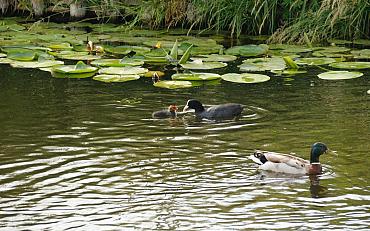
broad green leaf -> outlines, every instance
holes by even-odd
[[[29,51],[24,50],[23,52],[14,52],[12,51],[7,53],[7,58],[14,60],[21,61],[31,61],[35,59],[36,59],[36,52],[35,52],[31,50],[27,50]]]
[[[204,55],[192,58],[194,60],[200,59],[201,60],[204,62],[229,62],[234,61],[238,58],[236,56],[232,55],[226,55],[212,54],[210,55]]]
[[[140,66],[144,64],[144,61],[142,60],[133,59],[129,58],[125,58],[121,59],[101,59],[92,61],[91,64],[95,66],[106,67],[116,67],[133,66]]]
[[[139,79],[141,77],[138,75],[108,75],[102,74],[104,75],[97,75],[93,77],[93,79],[98,81],[110,83],[111,82],[125,82]]]
[[[355,50],[351,51],[351,54],[355,55],[354,56],[354,58],[359,59],[370,59],[370,49],[364,49],[360,50]]]
[[[227,73],[229,74],[222,75],[221,78],[226,81],[238,83],[259,83],[264,82],[270,80],[270,77],[266,75],[259,74],[245,73],[241,74],[233,73]]]
[[[278,57],[275,57],[271,58],[258,58],[248,59],[246,60],[239,66],[241,71],[261,71],[280,70],[284,70],[286,67],[285,60],[284,62],[283,58]]]
[[[370,68],[370,62],[336,62],[338,63],[333,63],[329,65],[332,67],[342,69],[366,69]]]
[[[203,62],[200,60],[195,60],[195,61],[183,64],[179,64],[185,69],[202,70],[214,69],[218,68],[222,68],[227,66],[227,64],[222,62]]]
[[[156,87],[171,89],[185,88],[189,88],[194,86],[193,85],[192,82],[188,81],[183,81],[167,80],[163,80],[165,81],[160,81],[153,84]]]
[[[229,48],[225,50],[225,54],[230,55],[238,55],[247,57],[260,56],[266,54],[268,50],[268,48],[267,46],[257,45],[245,45],[241,46],[236,46]]]
[[[357,78],[362,76],[364,74],[360,72],[341,71],[329,71],[327,72],[323,72],[325,73],[318,74],[318,76],[320,79],[331,80],[341,80]]]
[[[287,66],[291,69],[297,69],[299,68],[297,64],[292,60],[290,56],[284,56],[283,58]]]
[[[77,62],[79,63],[75,65],[70,65],[58,66],[53,68],[53,72],[60,73],[74,74],[89,73],[93,73],[93,74],[99,69],[96,67],[88,66],[81,61],[82,62]]]
[[[47,47],[53,50],[71,50],[74,48],[68,43],[55,43],[51,44]]]
[[[179,73],[172,75],[171,79],[172,78],[174,80],[181,80],[198,81],[213,80],[221,78],[222,77],[218,74],[212,73]]]
[[[297,64],[302,65],[316,65],[316,66],[320,65],[324,65],[336,62],[336,60],[332,58],[329,58],[325,57],[323,58],[302,58],[295,61]]]
[[[184,53],[178,63],[179,64],[184,64],[189,60],[191,52],[193,45],[190,45]]]
[[[129,52],[134,52],[138,54],[145,54],[150,52],[151,50],[151,49],[147,47],[133,46],[119,46],[115,47],[105,47],[105,51],[110,53],[117,54],[125,55],[131,53]]]
[[[294,69],[286,69],[284,70],[271,70],[271,72],[277,75],[281,75],[292,76],[300,74],[304,74],[308,72],[304,70]]]
[[[45,60],[47,61],[35,61],[25,62],[15,61],[11,63],[11,66],[17,68],[44,68],[56,66],[61,65],[65,64],[64,63],[63,61],[49,60]]]
[[[142,75],[149,71],[148,70],[148,69],[140,67],[135,67],[128,66],[124,67],[113,67],[103,68],[99,70],[99,73],[102,74],[122,75]]]
[[[177,39],[173,46],[171,50],[170,55],[173,60],[177,60],[178,58],[178,42]]]

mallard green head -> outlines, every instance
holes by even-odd
[[[311,152],[310,163],[319,163],[319,156],[327,152],[328,150],[327,146],[323,143],[319,142],[317,142],[313,144],[311,148]]]

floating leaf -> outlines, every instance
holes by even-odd
[[[81,61],[74,65],[67,65],[54,67],[53,70],[54,72],[59,73],[77,74],[77,73],[81,74],[82,73],[93,73],[93,74],[99,69],[96,67],[88,66]]]
[[[149,78],[153,77],[153,76],[155,73],[159,76],[157,77],[161,77],[165,75],[165,73],[161,71],[149,71],[145,73],[144,76],[144,77],[148,77]]]
[[[179,74],[175,74],[170,77],[174,80],[181,80],[198,81],[213,80],[221,78],[222,77],[218,74],[212,73],[177,73]]]
[[[139,79],[141,77],[138,75],[108,75],[102,74],[104,75],[97,75],[93,77],[93,79],[98,81],[110,83],[111,82],[125,82]]]
[[[203,55],[199,57],[193,58],[191,59],[199,59],[203,61],[204,62],[229,62],[234,61],[238,58],[236,56],[232,55],[226,55],[213,54],[209,55]]]
[[[260,58],[248,59],[246,60],[239,66],[241,71],[260,71],[279,70],[284,70],[286,67],[285,60],[284,62],[283,58],[278,57],[275,57],[271,58]]]
[[[129,66],[125,67],[113,67],[103,68],[99,70],[99,73],[102,74],[122,75],[142,75],[149,71],[148,70],[148,69],[140,67],[134,67]]]
[[[329,71],[327,72],[323,72],[325,73],[318,74],[318,76],[320,79],[331,80],[340,80],[357,78],[362,76],[364,74],[360,72],[341,71]]]
[[[68,51],[63,51],[59,53],[56,53],[55,55],[56,57],[61,59],[70,60],[83,60],[87,61],[100,59],[103,57],[99,56],[93,55],[88,54],[88,52],[84,52]],[[53,52],[52,54],[54,54]]]
[[[96,72],[94,71],[95,72],[79,73],[66,73],[56,72],[55,73],[54,68],[52,68],[51,71],[52,76],[55,78],[77,78],[75,79],[82,78],[89,78],[95,75]],[[44,71],[50,71],[46,68],[43,68]]]
[[[370,49],[365,49],[361,50],[355,50],[351,51],[351,54],[355,55],[354,56],[354,58],[359,59],[370,59]]]
[[[53,50],[71,50],[74,48],[68,43],[53,43],[55,44],[51,44],[47,47]]]
[[[116,47],[105,47],[105,51],[110,53],[117,54],[125,55],[131,53],[129,52],[134,52],[140,54],[145,54],[151,51],[151,49],[147,47],[133,46],[118,46]]]
[[[284,70],[271,70],[272,73],[279,75],[293,76],[299,74],[304,74],[308,72],[304,70],[294,69],[286,69]]]
[[[346,47],[330,46],[328,47],[315,47],[313,50],[325,53],[345,53],[350,51],[351,49]]]
[[[370,62],[336,62],[338,63],[333,63],[329,65],[332,67],[342,69],[365,69],[370,68]]]
[[[7,58],[14,60],[21,61],[31,61],[35,59],[36,57],[36,52],[35,52],[31,50],[25,50],[22,52],[14,52],[12,51],[7,53]]]
[[[324,65],[336,62],[336,60],[332,58],[329,58],[325,57],[323,58],[302,58],[295,61],[297,64],[304,65],[316,65],[316,66],[320,65]]]
[[[1,53],[0,54],[0,58],[6,57],[8,55]]]
[[[179,64],[185,69],[189,69],[204,70],[211,69],[222,68],[227,66],[227,64],[222,62],[203,62],[200,60],[195,60],[195,61],[183,64]]]
[[[160,81],[153,84],[156,87],[171,89],[185,88],[189,88],[194,86],[193,85],[192,82],[188,81],[180,81],[170,80],[166,80],[164,81]]]
[[[51,60],[48,60],[44,61],[37,61],[25,62],[15,61],[11,63],[11,66],[17,68],[44,68],[51,67],[59,65],[63,65],[65,63],[62,61]]]
[[[269,48],[265,45],[245,45],[241,46],[236,46],[229,48],[225,50],[225,54],[230,55],[237,55],[249,57],[258,56],[262,55],[267,53],[268,49]]]
[[[106,67],[116,67],[133,66],[140,66],[144,64],[144,61],[135,59],[128,58],[124,58],[122,59],[101,59],[92,61],[91,64],[95,66]]]
[[[227,73],[229,74],[222,75],[221,78],[226,81],[238,83],[257,83],[264,82],[270,80],[270,77],[266,75],[259,74],[245,73],[240,74],[234,73]]]

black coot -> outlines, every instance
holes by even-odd
[[[153,118],[161,119],[168,118],[175,118],[177,115],[177,111],[178,109],[176,105],[170,105],[167,110],[164,110],[153,112],[152,115]]]
[[[189,100],[188,100],[186,105],[183,110],[184,112],[188,110],[189,109],[194,109],[197,117],[202,118],[213,120],[217,120],[232,119],[239,116],[243,110],[243,105],[234,103],[230,103],[213,106],[208,108],[204,108],[204,107],[198,100],[193,99]]]

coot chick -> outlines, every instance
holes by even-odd
[[[190,109],[194,109],[195,113],[198,118],[203,118],[211,120],[215,120],[232,119],[239,116],[243,110],[243,105],[234,103],[230,103],[213,106],[208,108],[204,108],[204,107],[198,100],[192,99],[187,101],[186,105],[183,110],[184,112]]]
[[[170,118],[175,118],[177,114],[177,110],[178,110],[177,106],[173,104],[174,105],[170,105],[167,110],[164,110],[153,112],[152,115],[153,118],[161,119]]]

